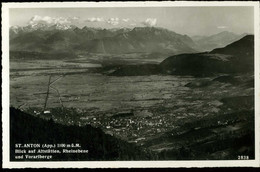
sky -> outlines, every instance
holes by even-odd
[[[77,8],[11,8],[9,14],[10,26],[18,25],[19,26],[25,26],[29,24],[34,25],[32,24],[42,23],[50,25],[57,24],[75,25],[81,28],[85,26],[92,27],[110,28],[127,27],[131,28],[144,26],[153,27],[162,27],[176,32],[181,34],[185,34],[190,36],[201,35],[210,35],[225,31],[233,32],[238,34],[247,33],[254,33],[254,14],[253,7],[231,6],[233,7],[121,7]]]

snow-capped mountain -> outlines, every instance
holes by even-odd
[[[48,30],[55,30],[53,29],[60,30],[64,30],[73,29],[77,27],[73,25],[62,24],[58,23],[53,25],[49,25],[42,23],[34,23],[23,27],[19,26],[12,26],[10,27],[10,31],[11,31],[17,34],[18,33],[21,31],[25,32],[29,32],[37,30],[47,31]]]

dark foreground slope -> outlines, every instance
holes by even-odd
[[[158,65],[157,66],[152,64],[151,65],[147,64],[144,66],[140,65],[124,66],[119,66],[111,75],[119,76],[134,75],[146,75],[159,74],[182,75],[205,76],[215,75],[221,73],[229,74],[253,72],[254,70],[254,35],[247,35],[241,39],[223,48],[214,49],[214,50],[208,53],[203,53],[181,54],[172,56],[167,58]]]
[[[44,144],[42,143],[51,144],[65,143],[69,144],[74,143],[78,143],[81,145],[81,149],[90,151],[86,154],[84,153],[62,154],[53,154],[53,158],[49,160],[74,160],[72,161],[81,160],[140,160],[153,159],[147,152],[143,151],[136,146],[115,138],[111,136],[104,133],[101,129],[95,128],[89,125],[81,127],[77,126],[67,126],[55,123],[52,119],[48,120],[48,121],[25,113],[21,111],[14,108],[10,108],[10,148],[10,153],[11,161],[18,160],[13,157],[20,154],[14,154],[15,145],[16,143],[27,144],[37,143]]]

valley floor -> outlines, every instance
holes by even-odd
[[[32,115],[48,120],[52,118],[54,122],[66,125],[72,125],[83,126],[88,124],[94,127],[102,129],[105,133],[133,144],[145,150],[152,151],[157,155],[156,159],[236,159],[240,156],[246,156],[254,160],[254,78],[253,74],[222,75],[200,78],[189,76],[156,75],[142,76],[126,76],[118,77],[89,72],[84,65],[80,71],[76,71],[74,66],[64,61],[60,69],[44,69],[44,67],[51,67],[52,63],[36,67],[32,60],[20,65],[15,62],[11,65],[10,86],[11,106],[18,108]],[[55,90],[51,91],[48,99],[46,113],[41,113],[44,103],[50,71],[57,71],[51,75],[53,80],[63,74],[63,77],[53,84],[54,88],[58,90],[60,97]],[[33,67],[28,71],[30,63]],[[96,67],[101,64],[95,63]]]

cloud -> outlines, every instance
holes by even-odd
[[[119,23],[119,18],[111,18],[107,20],[107,23],[113,25],[118,25]]]
[[[226,26],[219,26],[216,28],[221,29],[226,29],[228,27]]]
[[[85,21],[90,22],[101,22],[105,21],[104,18],[100,17],[91,17],[93,18],[89,18]]]
[[[62,17],[57,17],[41,16],[36,15],[30,19],[29,24],[32,25],[43,24],[47,25],[62,24],[70,24],[74,21],[79,20],[79,17],[70,17],[66,18]]]
[[[136,26],[138,24],[134,23],[131,23],[130,26]]]
[[[146,26],[150,26],[148,27],[155,26],[157,22],[157,19],[155,18],[148,18],[142,23]]]
[[[131,19],[128,18],[124,18],[126,19],[122,19],[122,21],[127,22]]]

